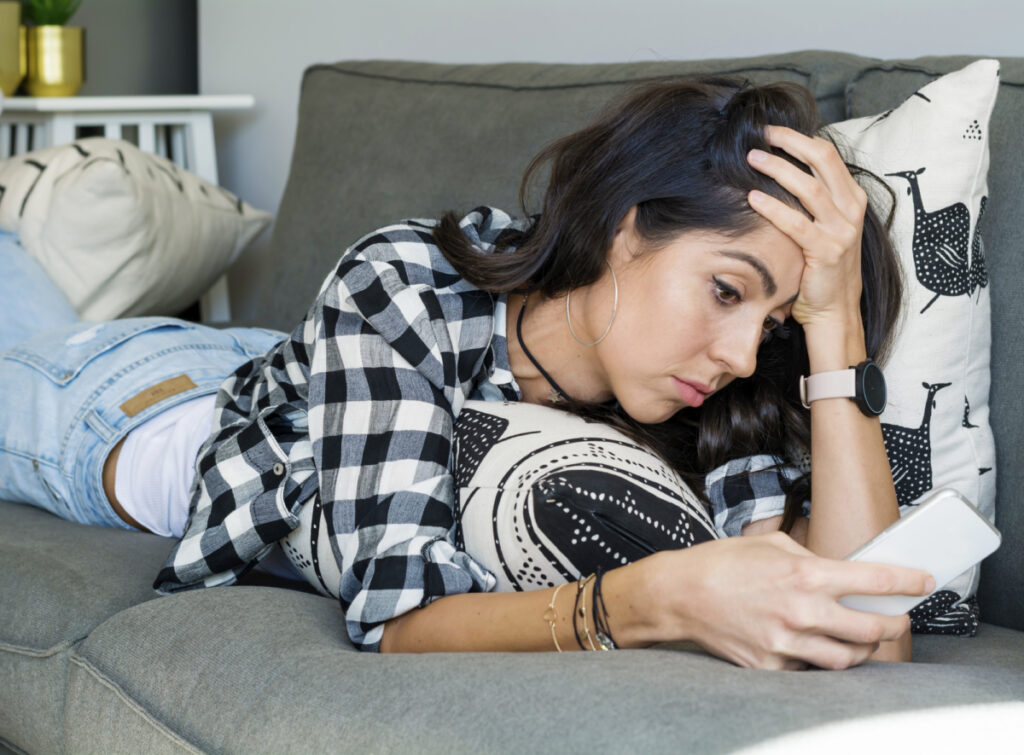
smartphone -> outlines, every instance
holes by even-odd
[[[838,602],[849,608],[894,616],[906,613],[996,550],[1001,542],[1001,534],[975,506],[957,491],[951,488],[943,488],[932,492],[911,512],[903,516],[867,543],[850,554],[845,560],[888,564],[919,569],[932,574],[937,585],[934,592],[924,596],[890,595],[845,595]]]

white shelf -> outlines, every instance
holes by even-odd
[[[251,109],[254,105],[254,97],[250,95],[163,95],[159,96],[87,96],[65,97],[10,97],[2,99],[2,111],[14,113],[68,113],[75,112],[84,113],[129,111],[133,112],[148,111],[168,112],[173,111],[206,111]]]

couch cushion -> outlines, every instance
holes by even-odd
[[[109,617],[130,606],[157,598],[151,587],[151,577],[158,570],[170,548],[170,541],[150,535],[70,523],[31,507],[0,501],[0,622],[0,735],[28,752],[59,752],[69,650]]]
[[[452,65],[381,61],[347,62],[309,67],[303,80],[296,139],[288,182],[279,211],[269,257],[243,259],[237,269],[258,292],[258,309],[240,309],[235,315],[288,331],[295,326],[340,253],[366,232],[407,217],[437,217],[445,211],[491,205],[517,214],[519,181],[530,159],[547,143],[584,125],[608,100],[638,81],[656,77],[710,72],[736,74],[760,83],[783,80],[806,84],[818,98],[827,121],[843,117],[842,93],[846,80],[869,60],[837,53],[807,52],[746,59],[582,65],[550,64]]]
[[[1019,294],[1024,275],[1024,238],[1019,231],[1024,224],[1024,174],[1019,157],[1020,125],[1024,120],[1024,57],[1001,60],[1001,83],[989,127],[991,162],[989,173],[989,199],[981,227],[989,273],[993,328],[992,339],[990,415],[997,451],[996,500],[996,525],[1004,535],[1003,546],[984,562],[978,594],[983,618],[989,622],[1024,630],[1024,544],[1019,533],[1024,532],[1024,470],[1019,449],[1024,448],[1024,418],[1019,397],[1024,390],[1024,375],[1019,368],[1024,362],[1024,340],[1019,337],[1020,324],[1024,322],[1024,299]],[[850,84],[847,95],[850,116],[867,116],[891,108],[942,74],[960,68],[974,59],[966,57],[943,57],[879,63],[865,68]]]
[[[323,597],[264,587],[231,587],[180,594],[127,609],[96,629],[73,655],[67,706],[69,751],[181,750],[184,742],[203,751],[282,752],[301,744],[302,751],[550,751],[676,751],[723,752],[787,732],[847,718],[943,705],[1024,700],[1024,634],[984,624],[976,637],[915,636],[916,664],[873,663],[845,671],[770,672],[738,668],[685,644],[649,650],[581,653],[375,655],[357,653],[347,641],[338,602]]]
[[[173,544],[171,540],[144,533],[74,524],[29,506],[0,502],[0,587],[0,642],[34,652],[47,652],[64,644],[80,641],[95,627],[120,610],[159,597],[152,591],[151,578],[159,569]]]

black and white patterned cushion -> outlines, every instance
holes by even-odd
[[[467,401],[456,422],[455,476],[458,493],[458,525],[455,545],[495,575],[499,591],[542,589],[594,572],[597,566],[613,568],[661,550],[686,547],[720,537],[709,510],[663,460],[614,429],[552,408],[524,403]],[[328,539],[319,536],[325,531],[324,514],[319,506],[309,505],[300,514],[301,525],[281,543],[287,557],[315,588],[328,595],[336,595],[340,576]]]
[[[999,62],[981,59],[960,70],[937,78],[889,112],[831,125],[848,147],[848,158],[883,178],[897,195],[892,237],[903,264],[907,293],[904,314],[891,359],[884,366],[890,399],[880,421],[902,515],[911,512],[929,490],[950,486],[965,495],[993,523],[995,518],[995,447],[989,419],[991,321],[988,282],[980,225],[987,201],[988,125],[999,87]],[[910,612],[914,632],[974,636],[980,619],[976,597],[981,565],[976,565]]]

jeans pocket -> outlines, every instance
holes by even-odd
[[[189,323],[171,318],[148,317],[127,319],[95,324],[79,323],[71,327],[51,331],[23,342],[5,353],[4,357],[24,364],[38,371],[59,387],[68,385],[95,359],[140,333],[166,328],[185,331],[194,328]]]

